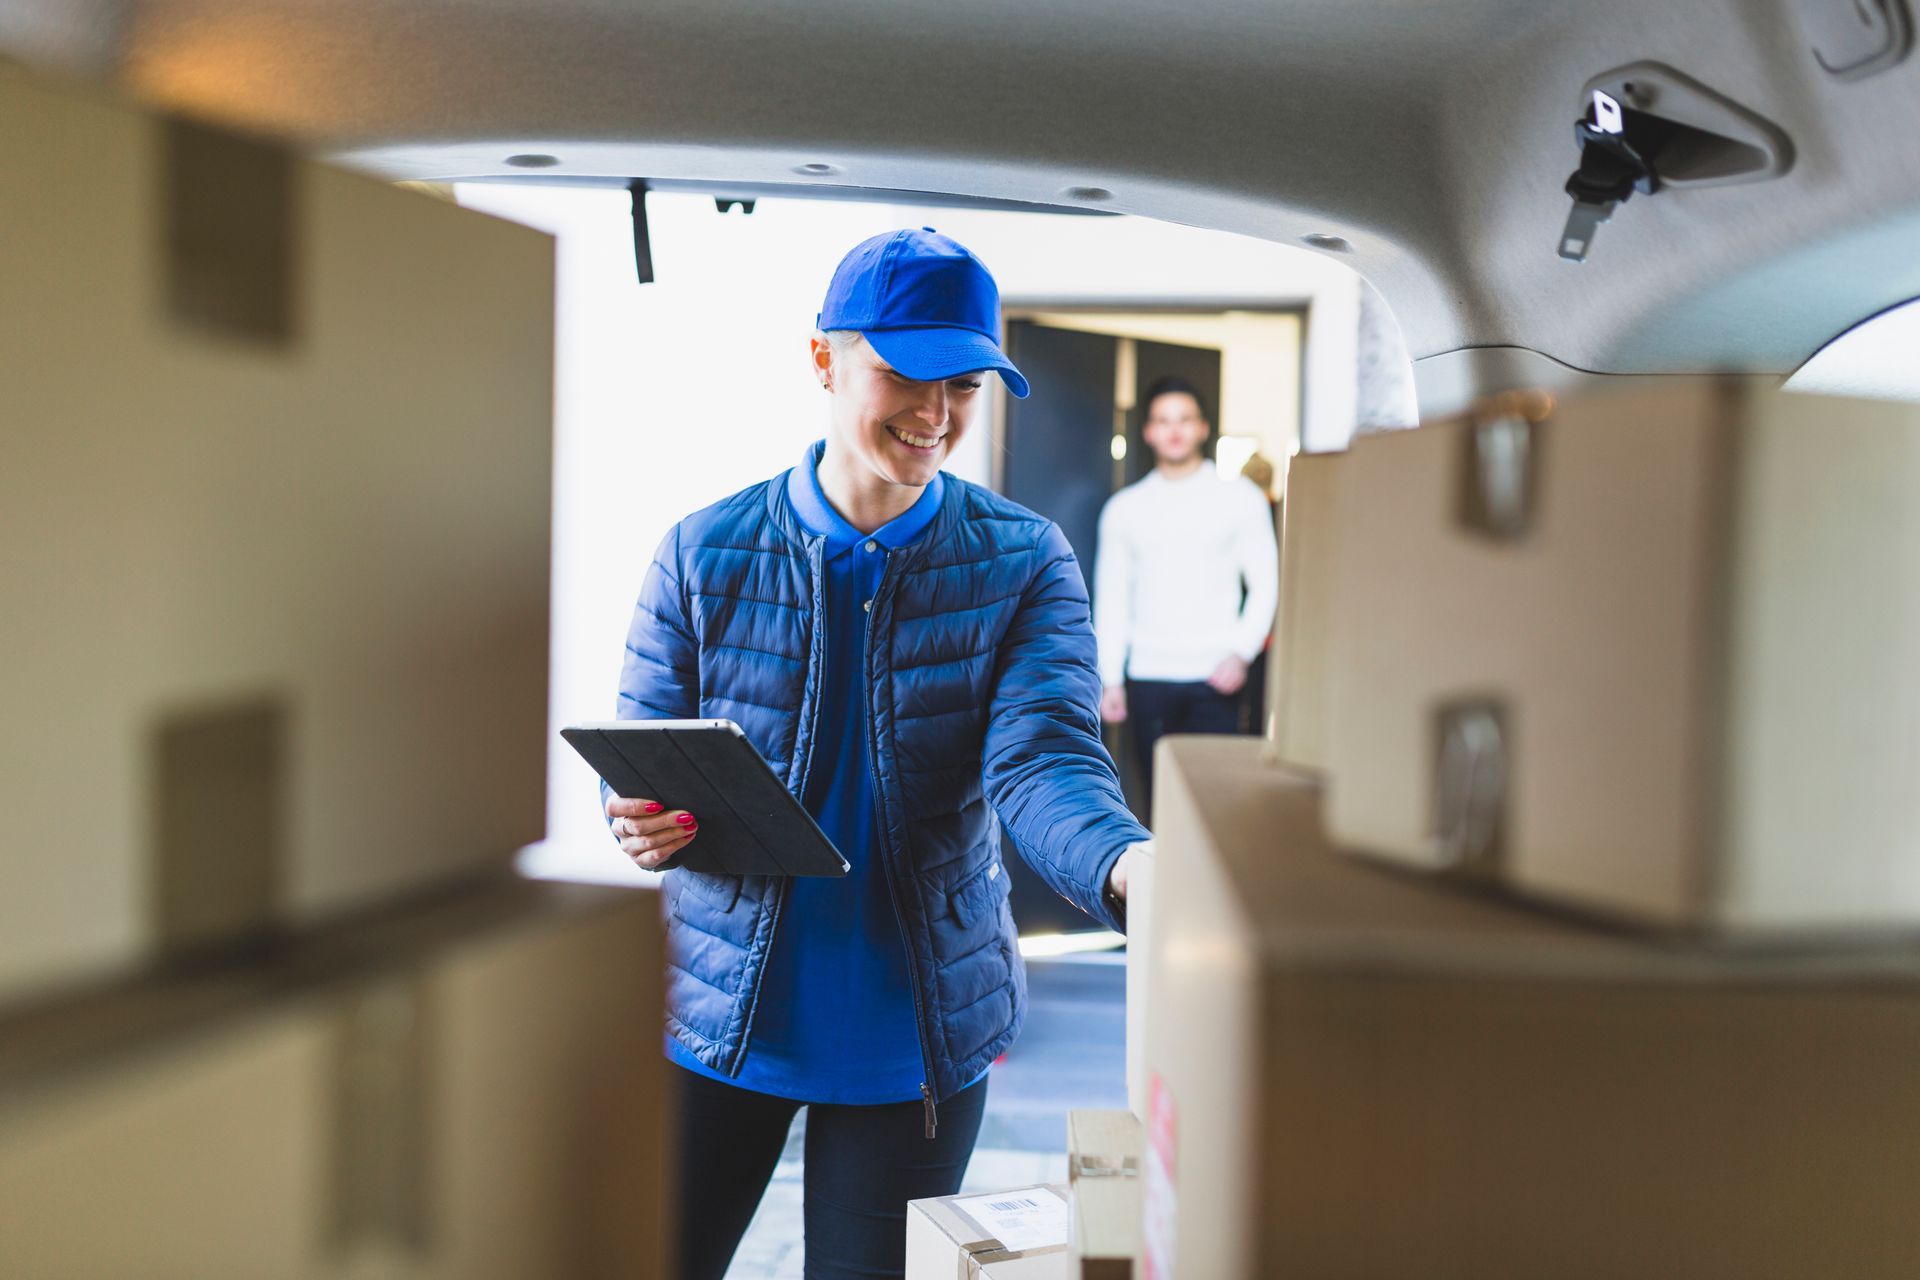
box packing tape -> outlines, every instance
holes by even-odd
[[[1118,1157],[1107,1155],[1080,1155],[1074,1157],[1070,1171],[1070,1177],[1076,1180],[1082,1178],[1137,1177],[1142,1167],[1139,1158],[1134,1156]]]

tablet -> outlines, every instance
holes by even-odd
[[[568,726],[560,734],[621,798],[647,798],[692,813],[698,820],[698,836],[660,869],[684,868],[714,874],[797,876],[842,876],[850,866],[735,723],[727,720],[631,720]]]

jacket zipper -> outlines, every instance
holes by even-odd
[[[925,1021],[918,968],[901,908],[899,886],[889,854],[885,810],[880,797],[881,783],[874,718],[874,613],[869,607],[864,643],[865,689],[865,724],[870,766],[874,777],[874,802],[876,824],[882,845],[881,858],[908,967],[915,1014],[916,1039],[920,1048],[925,1078],[920,1085],[924,1114],[924,1136],[930,1140],[935,1137],[937,1126],[937,1107],[930,1085],[932,1075],[931,1060],[924,1033]],[[877,604],[885,593],[893,558],[890,551],[883,564],[882,575],[870,603]]]
[[[823,604],[823,561],[815,555],[824,545],[808,547],[809,578],[812,592],[810,607],[809,668],[812,675],[815,662],[824,660],[823,646],[819,643],[825,626],[821,611]],[[767,965],[763,962],[758,972],[739,1051],[729,1065],[728,1076],[737,1077],[750,1043],[752,1026]],[[803,801],[812,766],[812,753],[816,742],[820,708],[817,693],[819,682],[817,678],[813,680],[816,695],[808,712],[807,733],[808,757],[800,769],[800,794]],[[770,955],[784,912],[784,907],[791,883],[787,877],[776,878],[767,950]]]

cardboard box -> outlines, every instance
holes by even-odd
[[[1920,608],[1920,502],[1920,406],[1784,393],[1751,380],[1620,378],[1618,389],[1567,399],[1534,426],[1510,413],[1358,438],[1343,463],[1335,592],[1328,828],[1337,842],[1415,867],[1450,869],[1558,902],[1668,927],[1837,934],[1920,925]]]
[[[7,447],[0,482],[9,553],[0,560],[0,705],[0,797],[16,859],[0,892],[0,1002],[278,925],[302,925],[505,862],[544,832],[553,322],[552,240],[532,230],[0,66],[0,117],[8,121],[8,163],[0,176],[0,304]]]
[[[1071,1209],[1071,1253],[1076,1280],[1132,1280],[1140,1248],[1142,1125],[1131,1111],[1087,1110],[1069,1112],[1067,1120],[1067,1147]]]
[[[1125,1023],[1125,1062],[1128,1105],[1135,1115],[1144,1119],[1147,1099],[1145,1056],[1150,1031],[1148,966],[1152,947],[1154,883],[1157,862],[1151,841],[1134,849],[1128,865]]]
[[[1631,1275],[1743,1280],[1829,1275],[1889,1279],[1920,1274],[1920,1224],[1910,1194],[1920,1182],[1920,1098],[1910,1066],[1920,1052],[1920,956],[1911,948],[1836,956],[1798,949],[1761,954],[1620,935],[1336,853],[1321,834],[1318,784],[1259,762],[1256,742],[1178,736],[1164,741],[1157,769],[1158,858],[1144,1239],[1148,1279],[1419,1276],[1422,1280],[1612,1280]]]
[[[167,1280],[320,1280],[399,1274],[423,1280],[520,1280],[533,1276],[650,1280],[672,1274],[669,1110],[660,1044],[663,929],[655,892],[521,885],[304,942],[288,955],[249,968],[108,990],[6,1022],[0,1048],[0,1271],[13,1280],[122,1276]]]
[[[1268,703],[1265,734],[1271,759],[1291,767],[1318,772],[1327,769],[1326,726],[1329,652],[1334,585],[1338,483],[1345,453],[1297,454],[1289,463],[1281,545],[1280,599],[1269,665]]]
[[[1072,1271],[1068,1240],[1069,1212],[1065,1187],[1050,1183],[998,1192],[909,1201],[905,1280],[1067,1280]]]

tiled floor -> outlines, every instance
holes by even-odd
[[[1065,1179],[1065,1114],[1072,1108],[1124,1108],[1124,968],[1119,953],[1029,962],[1030,1008],[1022,1038],[992,1074],[981,1138],[967,1172],[963,1190],[984,1191]],[[805,1113],[796,1121],[780,1165],[728,1273],[728,1280],[799,1280],[803,1273],[801,1152]]]

